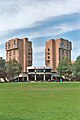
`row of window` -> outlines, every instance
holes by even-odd
[[[66,41],[66,44],[64,41],[65,40],[61,38],[61,43],[59,44],[65,46],[65,45],[65,43],[67,47],[69,48],[70,42],[68,41]]]
[[[16,52],[18,55],[18,51],[14,51],[16,50],[12,51],[9,51],[9,56],[16,55]],[[7,54],[8,54],[8,53],[7,52]]]
[[[67,57],[69,55],[69,51],[67,50],[65,51],[64,49],[59,49],[59,56],[62,52],[62,56],[63,54],[64,56],[66,51],[66,55]]]
[[[42,69],[35,69],[37,70],[33,69],[29,69],[28,72],[36,72],[34,71],[39,72],[51,72],[51,70],[49,69],[44,69],[46,70]]]
[[[13,42],[13,48],[18,47],[18,44],[15,39]],[[10,42],[7,42],[6,45],[6,50],[8,48],[9,50],[12,44],[12,42],[10,45]],[[29,46],[28,51],[31,51],[31,43],[28,43],[28,48]]]
[[[18,55],[19,52],[15,50],[11,51],[9,51],[9,56],[13,55],[11,54],[16,55],[16,52]],[[31,56],[32,54],[33,53],[28,53],[28,56]]]
[[[28,61],[28,66],[31,66],[32,65],[32,61]]]
[[[6,48],[10,49],[11,45],[10,42],[7,42],[6,44]],[[15,39],[13,42],[13,47],[17,47],[19,45],[15,42],[17,41]],[[11,41],[11,43],[12,43],[12,42]]]

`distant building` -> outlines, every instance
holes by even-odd
[[[60,75],[56,73],[52,72],[52,67],[44,66],[39,66],[33,67],[35,66],[29,66],[31,67],[27,67],[27,73],[21,73],[19,76],[19,78],[13,80],[14,83],[15,81],[18,82],[31,82],[32,81],[37,82],[41,81],[44,82],[46,81],[51,82],[49,81],[55,82],[53,81],[59,82],[60,80]]]
[[[61,38],[55,40],[53,39],[52,39],[46,42],[45,55],[45,62],[46,66],[49,66],[53,68],[53,72],[57,72],[57,69],[56,69],[60,61],[64,59],[66,57],[70,59],[71,61],[71,54],[72,46],[71,42],[65,39]]]
[[[32,42],[27,40],[29,39],[27,38],[20,39],[18,38],[14,38],[16,39],[12,39],[7,42],[6,43],[6,61],[8,61],[14,59],[18,61],[22,66],[23,70],[23,72],[27,72],[26,71],[27,66],[31,66],[32,64]]]
[[[27,67],[27,79],[30,81],[51,81],[52,68],[51,67],[43,66],[39,66],[35,67]]]
[[[31,67],[27,67],[27,73],[25,74],[26,73],[21,73],[19,76],[19,80],[18,78],[19,82],[24,81],[37,81],[35,82],[40,81],[51,81],[52,69],[51,67],[42,66],[38,66],[34,67],[35,66],[29,66]]]

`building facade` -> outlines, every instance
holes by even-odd
[[[27,72],[26,71],[27,66],[32,66],[32,42],[27,40],[29,39],[27,38],[20,39],[18,38],[14,38],[16,39],[12,39],[7,42],[6,43],[6,61],[8,62],[10,60],[14,59],[19,62],[22,66],[23,72]]]
[[[13,78],[13,82],[34,82],[32,81],[37,82],[60,82],[60,75],[56,73],[52,72],[52,67],[44,66],[39,66],[33,67],[35,66],[29,66],[31,67],[27,67],[27,73],[21,73],[18,78],[14,79]]]
[[[52,68],[50,67],[42,66],[38,66],[36,67],[27,67],[27,79],[30,81],[50,81],[51,80]]]
[[[65,39],[61,38],[55,40],[53,39],[52,39],[46,42],[45,55],[45,62],[46,66],[49,66],[53,68],[53,72],[57,72],[57,69],[56,69],[58,66],[59,62],[65,58],[66,57],[70,59],[71,61],[71,54],[72,46],[71,42]]]

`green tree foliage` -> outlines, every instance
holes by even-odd
[[[0,61],[0,78],[5,78],[6,74],[6,72],[5,61],[6,60],[2,59]]]
[[[64,76],[65,77],[65,81],[66,79],[71,80],[71,76],[72,72],[71,69],[72,65],[70,60],[68,58],[64,58],[59,64],[57,69],[60,75],[60,76]]]
[[[75,63],[72,65],[72,75],[75,81],[76,80],[80,80],[80,56],[78,56]]]
[[[5,61],[6,60],[2,59],[0,61],[0,69],[3,69],[5,66]]]
[[[20,63],[19,63],[14,59],[15,60],[10,60],[10,61],[6,63],[6,67],[7,77],[9,80],[14,79],[16,77],[18,77],[21,72],[22,68]]]
[[[80,56],[78,56],[76,60],[77,63],[78,61],[80,65]]]

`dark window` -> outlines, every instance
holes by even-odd
[[[28,48],[28,51],[30,51],[30,48]]]
[[[68,51],[66,51],[66,56],[68,56]]]
[[[15,39],[14,41],[14,45],[16,43]]]
[[[30,56],[28,56],[28,59],[30,59]]]
[[[64,49],[62,49],[62,55],[64,55]]]
[[[49,59],[48,62],[49,63],[50,63]]]
[[[59,63],[61,59],[59,55]]]
[[[48,56],[48,59],[50,59],[50,56]]]
[[[15,49],[13,52],[14,56],[15,54]]]
[[[31,53],[28,53],[28,55],[31,55]]]
[[[36,72],[44,72],[44,69],[36,69]]]
[[[45,72],[51,72],[51,69],[45,69]]]
[[[11,50],[9,53],[9,56],[11,56]]]
[[[35,70],[34,69],[30,69],[27,71],[31,72],[35,72]]]
[[[8,44],[8,49],[10,49],[10,41]]]
[[[49,47],[48,50],[49,51],[50,51]]]

